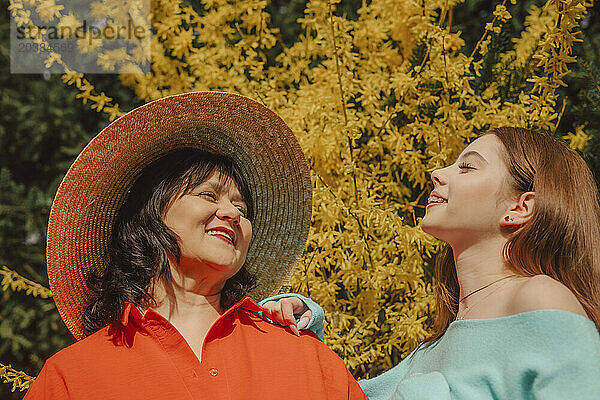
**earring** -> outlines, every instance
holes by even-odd
[[[504,218],[506,222],[513,222],[513,218],[508,216],[504,216],[506,217]]]

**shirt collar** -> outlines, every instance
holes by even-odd
[[[120,321],[123,326],[127,326],[131,321],[132,317],[134,321],[139,321],[151,316],[157,315],[158,313],[150,307],[144,315],[132,302],[125,302]],[[247,296],[246,296],[225,311],[220,317],[221,318],[231,313],[237,309],[243,309],[252,312],[260,312],[264,310],[254,300]]]

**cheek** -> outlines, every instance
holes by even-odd
[[[173,209],[170,209],[163,217],[163,221],[164,225],[172,231],[176,232],[180,230],[180,225],[179,227],[178,219],[176,213]]]
[[[454,186],[449,188],[449,199],[455,198],[458,199],[465,205],[480,204],[487,204],[489,201],[497,199],[498,187],[498,183],[492,179],[488,179],[481,177],[481,179],[474,179],[462,181],[457,181]]]
[[[502,181],[502,182],[497,189],[496,194],[496,200],[497,206],[504,206],[510,202],[518,198],[519,194],[513,187],[509,181],[506,179]]]
[[[449,210],[449,215],[461,216],[462,223],[469,225],[474,224],[478,226],[482,224],[487,226],[497,220],[497,216],[504,212],[503,206],[505,203],[504,190],[497,180],[491,179],[482,179],[468,185],[464,185],[457,190],[454,198],[456,202],[451,202]]]
[[[248,247],[251,240],[252,234],[252,226],[249,220],[242,220],[241,225],[241,229],[243,233],[244,239],[246,245],[246,249]]]

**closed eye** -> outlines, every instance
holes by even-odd
[[[240,205],[235,206],[237,207],[244,217],[247,217],[247,211],[245,207]]]
[[[217,198],[216,194],[212,192],[203,191],[205,192],[199,192],[198,196],[207,197],[213,200],[216,200]]]
[[[459,169],[463,170],[463,169],[467,170],[471,169],[475,169],[475,168],[472,164],[464,162],[463,162],[458,165]]]

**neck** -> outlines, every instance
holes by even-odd
[[[180,286],[175,284],[161,284],[155,286],[154,294],[157,304],[154,310],[175,325],[183,322],[187,325],[197,321],[203,321],[203,325],[209,320],[211,325],[223,311],[220,304],[221,298],[221,293],[209,294],[205,294],[186,290]]]
[[[157,303],[155,311],[175,325],[182,324],[188,325],[212,323],[223,313],[221,306],[221,291],[225,284],[224,280],[203,276],[189,277],[179,272],[179,268],[171,263],[171,279],[169,283],[162,279],[154,285],[153,296]]]
[[[461,249],[456,249],[453,245],[454,258],[457,276],[460,288],[459,298],[461,299],[478,289],[500,278],[513,274],[511,271],[506,268],[503,257],[503,248],[507,240],[503,238],[494,239],[488,238]]]

